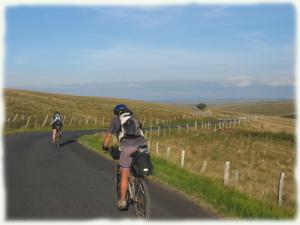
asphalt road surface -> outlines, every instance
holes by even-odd
[[[70,131],[63,133],[61,148],[58,150],[51,143],[50,136],[50,132],[18,133],[4,137],[5,161],[6,215],[6,219],[11,220],[22,220],[43,219],[47,220],[68,219],[112,219],[135,218],[135,214],[131,206],[128,211],[121,212],[117,210],[116,205],[117,200],[113,180],[116,163],[106,159],[78,144],[76,140],[80,135],[93,133],[96,131]],[[150,185],[151,207],[151,219],[167,220],[188,219],[208,219],[217,217],[206,209],[201,208],[181,195],[170,191],[158,184],[151,182]]]

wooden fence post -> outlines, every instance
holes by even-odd
[[[239,172],[239,170],[236,170],[235,173],[235,183],[237,186],[239,179],[239,175],[240,177]]]
[[[12,123],[14,123],[16,119],[18,114],[16,114],[12,121]]]
[[[105,119],[106,118],[102,117],[102,127],[104,127],[104,123]]]
[[[284,184],[285,172],[281,172],[280,175],[278,189],[278,204],[281,208],[282,204],[283,192]]]
[[[182,149],[181,160],[181,168],[185,167],[184,166],[185,155],[185,151],[183,150]]]
[[[144,127],[146,118],[144,117],[142,124],[142,127]]]
[[[27,128],[29,124],[30,118],[32,117],[29,116],[25,127]]]
[[[63,124],[65,124],[65,121],[67,116],[66,114],[63,118]]]
[[[158,126],[157,132],[158,138],[160,135],[160,126]]]
[[[204,173],[207,167],[207,163],[209,162],[205,161],[204,161],[200,172],[203,173]]]
[[[195,130],[196,132],[197,128],[197,121],[195,121],[194,131]]]
[[[159,149],[159,142],[157,140],[156,145],[156,155],[158,155]]]
[[[229,185],[229,177],[230,165],[230,161],[226,161],[225,163],[224,176],[224,185],[227,185],[225,186]]]
[[[73,121],[73,114],[69,123],[69,126],[71,126]]]
[[[148,144],[148,149],[150,153],[151,147],[151,143],[149,139]]]
[[[48,114],[47,114],[43,124],[43,128],[44,127],[46,123],[48,118]]]
[[[188,134],[189,128],[188,122],[186,126],[187,132]]]
[[[166,158],[169,159],[170,155],[170,147],[167,147]]]

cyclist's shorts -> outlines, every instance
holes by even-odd
[[[62,126],[63,125],[59,122],[54,122],[56,123],[52,124],[52,129],[59,129],[60,130]]]
[[[132,159],[131,154],[137,150],[137,147],[133,146],[122,146],[121,148],[122,150],[120,156],[119,165],[123,168],[130,168],[132,161]]]

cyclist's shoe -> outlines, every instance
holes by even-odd
[[[127,205],[126,201],[119,200],[118,203],[118,209],[122,211],[123,210],[127,210]]]

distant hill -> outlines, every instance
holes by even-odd
[[[295,107],[295,102],[290,100],[286,101],[263,101],[253,102],[235,103],[216,105],[212,107],[214,110],[227,112],[238,113],[255,114],[259,115],[276,116],[290,118],[295,118],[296,114]]]
[[[133,100],[112,98],[96,97],[86,97],[70,95],[37,92],[11,89],[4,89],[6,120],[12,120],[17,115],[17,119],[24,118],[31,116],[32,120],[44,121],[46,116],[47,115],[51,116],[54,111],[60,111],[62,115],[66,116],[66,120],[71,122],[71,118],[84,121],[88,118],[99,121],[105,118],[106,124],[113,116],[112,112],[115,105],[122,103],[128,105],[130,109],[134,111],[141,120],[147,120],[146,122],[157,119],[162,120],[172,119],[177,117],[190,116],[192,111],[191,107],[183,106],[177,106],[169,104],[152,103],[148,102]]]

